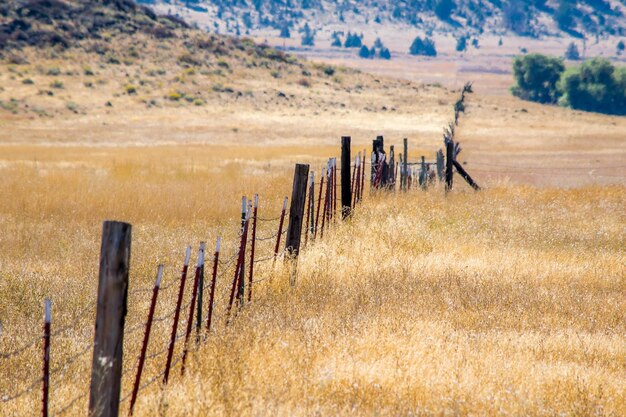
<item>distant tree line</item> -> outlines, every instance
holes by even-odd
[[[217,17],[233,27],[232,20],[240,20],[246,29],[254,27],[272,27],[282,31],[286,21],[289,27],[300,26],[308,11],[335,14],[339,21],[345,21],[347,15],[363,16],[367,22],[371,13],[374,22],[382,23],[383,19],[403,22],[415,26],[419,26],[425,23],[424,16],[434,16],[441,22],[451,28],[463,27],[482,33],[489,21],[501,21],[504,28],[522,36],[539,36],[547,31],[549,27],[542,18],[546,16],[552,19],[558,28],[574,36],[583,36],[583,33],[597,36],[614,35],[626,35],[626,20],[623,9],[616,0],[412,0],[408,1],[378,0],[361,0],[357,1],[335,0],[183,0],[183,4],[196,11],[205,10],[207,3],[217,6]],[[152,3],[156,0],[136,0],[141,3]],[[625,0],[619,0],[623,5]]]
[[[523,99],[548,104],[557,104],[575,109],[609,114],[626,115],[626,67],[616,67],[609,60],[602,58],[594,58],[584,62],[580,65],[566,69],[562,58],[551,57],[539,54],[528,54],[528,55],[516,57],[513,64],[513,70],[516,83],[511,90],[514,95]]]

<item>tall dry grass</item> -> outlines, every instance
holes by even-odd
[[[371,196],[348,223],[340,224],[301,253],[296,287],[290,287],[288,273],[282,264],[258,267],[257,279],[273,277],[254,286],[254,301],[244,307],[228,327],[224,323],[225,299],[233,267],[220,270],[215,329],[192,356],[184,379],[175,368],[170,386],[162,392],[156,384],[140,393],[136,415],[622,415],[626,413],[625,196],[623,186],[592,186],[567,190],[495,184],[476,194],[461,186],[445,198],[441,189]],[[240,194],[261,193],[261,216],[276,216],[283,196],[289,192],[294,161],[307,159],[319,166],[328,150],[303,158],[311,150],[297,147],[251,151],[235,147],[205,149],[189,147],[124,148],[124,154],[104,148],[50,149],[35,162],[23,148],[7,148],[0,202],[0,318],[2,325],[0,352],[10,350],[39,335],[44,296],[53,299],[53,330],[69,325],[72,329],[52,339],[52,369],[61,368],[52,376],[51,407],[54,413],[79,396],[69,415],[84,415],[89,374],[95,293],[101,221],[112,217],[134,223],[128,329],[139,329],[126,336],[123,397],[129,392],[149,299],[148,293],[133,291],[151,286],[159,261],[166,264],[165,286],[178,277],[185,246],[206,239],[210,252],[218,233],[225,237],[224,260],[236,246]],[[16,358],[0,361],[0,393],[14,393],[40,374],[40,349],[35,346]],[[38,388],[14,403],[0,403],[0,415],[36,415],[40,404]],[[156,323],[149,354],[165,348],[171,320]],[[166,315],[174,307],[175,287],[161,293],[156,316]],[[144,381],[163,370],[164,355],[148,360]],[[61,365],[87,347],[87,352],[66,368]],[[275,224],[262,224],[260,236],[272,234]],[[260,255],[272,252],[270,243],[258,248]]]

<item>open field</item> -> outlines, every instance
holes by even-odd
[[[596,115],[519,101],[502,93],[506,75],[477,71],[474,89],[457,133],[467,169],[486,190],[474,194],[457,178],[455,191],[446,198],[440,188],[389,196],[369,196],[352,220],[302,252],[297,287],[290,287],[283,267],[259,269],[258,278],[275,278],[255,288],[255,301],[244,308],[230,327],[224,327],[224,301],[217,306],[219,326],[192,359],[187,378],[176,376],[164,394],[153,386],[139,401],[136,415],[614,415],[626,415],[626,184],[626,118]],[[412,161],[442,148],[441,129],[453,116],[452,108],[462,82],[438,85],[424,75],[438,65],[442,79],[455,78],[455,63],[399,60],[359,72],[340,66],[329,76],[322,64],[307,63],[302,67],[256,58],[260,67],[248,68],[245,56],[222,63],[211,59],[193,71],[177,62],[177,45],[114,66],[77,50],[46,57],[28,56],[30,64],[0,64],[0,99],[10,107],[0,112],[0,352],[9,351],[40,331],[43,297],[53,299],[53,326],[72,325],[73,330],[52,340],[52,369],[91,343],[101,223],[105,219],[120,219],[134,224],[129,327],[143,322],[149,299],[131,290],[151,285],[158,262],[166,264],[165,285],[178,275],[186,245],[206,240],[210,251],[217,236],[222,234],[228,255],[235,246],[241,195],[261,194],[261,216],[275,216],[290,189],[294,162],[306,162],[318,173],[326,157],[338,155],[340,135],[353,135],[354,153],[380,134],[397,147],[408,136]],[[90,363],[89,352],[52,381],[52,413],[87,388]],[[0,363],[0,395],[16,391],[40,374],[39,350]],[[32,415],[41,403],[37,390],[14,403],[0,403],[0,415]],[[170,322],[158,323],[150,349],[155,352],[164,345]],[[172,308],[175,295],[173,290],[163,293],[158,316]],[[125,341],[129,352],[138,352],[142,332],[133,333]],[[144,376],[160,372],[163,356],[149,362]],[[68,414],[85,415],[84,398]],[[219,282],[218,297],[224,297],[230,276]],[[124,379],[123,396],[128,392],[131,371]],[[124,369],[133,367],[134,356],[127,356]],[[303,71],[311,72],[309,83],[302,83]],[[264,225],[259,233],[269,235],[274,229]],[[138,93],[127,94],[127,85],[136,86]],[[357,65],[342,57],[336,64]],[[405,70],[409,77],[393,78]],[[64,88],[49,87],[58,80]]]

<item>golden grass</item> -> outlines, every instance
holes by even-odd
[[[458,132],[468,170],[485,190],[474,194],[457,178],[455,191],[445,198],[441,189],[369,197],[350,220],[301,253],[297,285],[292,288],[284,265],[258,267],[257,279],[274,278],[255,285],[255,302],[244,307],[230,326],[224,326],[224,302],[233,268],[220,269],[216,329],[190,358],[189,373],[183,380],[176,369],[165,393],[155,385],[140,394],[136,415],[626,415],[625,240],[625,119],[544,107],[495,94],[478,82]],[[154,51],[126,66],[110,66],[73,49],[61,57],[43,58],[26,54],[32,64],[21,66],[0,65],[0,100],[18,99],[18,115],[0,109],[0,230],[0,353],[12,350],[39,335],[44,297],[53,299],[53,329],[71,326],[52,340],[52,374],[51,411],[55,412],[88,389],[90,360],[101,222],[109,218],[133,223],[128,327],[136,330],[125,339],[123,397],[129,392],[149,301],[147,292],[134,292],[152,285],[158,262],[166,264],[165,286],[178,278],[185,247],[206,239],[210,254],[218,234],[224,237],[223,259],[234,253],[241,195],[261,194],[260,216],[274,217],[290,191],[294,162],[309,162],[318,174],[325,157],[337,154],[339,135],[352,134],[355,153],[381,132],[397,151],[403,137],[409,137],[411,161],[441,148],[441,128],[450,118],[458,91],[341,70],[330,78],[315,65],[310,89],[298,84],[302,76],[296,71],[275,79],[269,74],[276,66],[253,70],[231,59],[232,75],[186,73],[173,61],[170,50]],[[15,358],[0,361],[0,396],[19,391],[41,373],[39,346]],[[15,402],[0,404],[0,416],[34,415],[40,406],[38,388]],[[166,320],[156,323],[149,355],[165,348],[171,322]],[[205,105],[163,100],[166,94],[177,87],[204,99]],[[161,293],[156,316],[166,315],[174,307],[176,288]],[[162,371],[164,355],[148,361],[143,381]],[[253,95],[238,97],[211,89],[218,81]],[[36,92],[57,77],[65,86],[50,97]],[[84,416],[87,400],[81,396],[67,414]],[[155,65],[167,72],[142,86],[140,82]],[[46,76],[39,67],[60,66],[59,76]],[[270,236],[277,225],[263,223],[258,235]],[[259,257],[271,253],[272,243],[259,244]],[[123,93],[126,85],[139,85],[137,96]],[[78,115],[66,108],[68,99],[78,104]],[[84,63],[93,67],[96,76],[83,75]],[[106,84],[83,85],[92,78],[108,80]],[[542,167],[527,174],[519,171],[526,166]],[[61,365],[86,349],[68,368]],[[158,107],[146,107],[149,98],[159,101]],[[21,84],[27,76],[36,84]],[[209,58],[208,69],[219,66]],[[290,100],[276,97],[281,90]]]
[[[412,415],[417,414],[470,415],[621,415],[626,412],[625,281],[624,186],[574,188],[569,190],[492,184],[491,188],[476,194],[461,186],[446,198],[439,188],[400,195],[375,195],[356,211],[354,218],[302,252],[296,287],[290,287],[284,266],[258,268],[258,278],[275,278],[255,286],[255,301],[240,312],[230,327],[224,327],[224,302],[233,268],[220,275],[216,329],[190,360],[188,376],[181,379],[175,369],[172,383],[163,394],[155,385],[140,394],[136,415]],[[210,253],[218,233],[225,238],[224,258],[234,251],[240,194],[261,193],[261,216],[272,217],[278,213],[282,196],[289,192],[294,160],[321,162],[323,154],[303,157],[311,149],[292,147],[262,149],[190,146],[111,149],[51,148],[35,162],[24,157],[29,147],[6,147],[7,162],[2,189],[0,312],[3,328],[0,351],[12,350],[39,333],[43,297],[53,299],[53,329],[72,324],[72,330],[52,339],[53,370],[91,343],[94,309],[72,321],[95,297],[100,226],[104,218],[122,219],[134,224],[128,325],[132,328],[145,320],[149,295],[132,290],[151,286],[158,262],[166,263],[165,285],[177,278],[185,245],[207,239]],[[52,376],[51,406],[53,412],[87,389],[89,378],[90,350],[59,377]],[[39,349],[34,348],[0,366],[0,393],[17,391],[40,373]],[[138,330],[126,337],[123,396],[129,392],[142,333]],[[31,415],[39,406],[39,388],[19,401],[1,405],[3,415]],[[166,346],[171,320],[157,323],[149,352],[157,352]],[[173,309],[176,288],[161,293],[157,317]],[[163,370],[164,355],[148,361],[144,381]],[[69,412],[82,416],[87,401],[83,397]],[[270,235],[276,226],[262,224],[260,235]],[[271,253],[271,244],[260,244],[257,254]]]

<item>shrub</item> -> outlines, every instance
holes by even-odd
[[[360,50],[358,55],[361,58],[367,59],[370,58],[370,51],[368,47],[364,45],[363,45]]]
[[[379,51],[379,57],[383,59],[390,60],[391,58],[391,54],[389,49],[384,47]]]
[[[182,65],[200,66],[201,62],[197,60],[194,56],[189,53],[184,53],[180,55],[179,55],[177,59],[178,63]]]
[[[52,67],[47,70],[46,75],[51,76],[57,76],[61,74],[61,72],[59,68],[57,67]]]
[[[517,83],[511,90],[514,95],[523,99],[543,103],[556,103],[558,99],[558,94],[556,86],[561,74],[565,69],[562,59],[549,57],[539,54],[530,54],[523,56],[519,56],[514,59],[513,66],[514,77]]]
[[[167,99],[171,100],[172,101],[178,101],[183,97],[182,94],[181,94],[177,92],[171,92],[167,95]]]
[[[579,60],[580,58],[580,54],[578,49],[575,43],[571,42],[568,46],[565,53],[565,58],[569,60]]]
[[[455,48],[457,52],[462,52],[466,50],[467,46],[467,37],[463,36],[461,36],[461,37],[457,39],[456,48]]]
[[[568,69],[562,76],[558,84],[559,91],[562,96],[559,101],[560,105],[571,107],[575,109],[611,114],[626,115],[626,68],[617,68],[606,59],[602,58],[595,58],[585,62],[581,66]]]
[[[335,74],[335,68],[331,66],[326,66],[323,68],[323,72],[328,76],[331,76]]]
[[[34,83],[34,81],[32,79],[28,78],[22,81],[22,84],[29,85],[35,84]]]
[[[311,84],[309,80],[305,78],[302,78],[297,82],[300,86],[308,88],[312,85]]]
[[[54,80],[50,85],[51,88],[59,89],[63,89],[64,87],[64,83],[59,80]]]
[[[410,48],[410,54],[414,55],[437,56],[437,53],[434,41],[426,36],[423,40],[419,37],[416,37],[413,42]]]
[[[129,95],[133,95],[137,93],[137,87],[133,85],[126,85],[124,88],[125,92]]]

